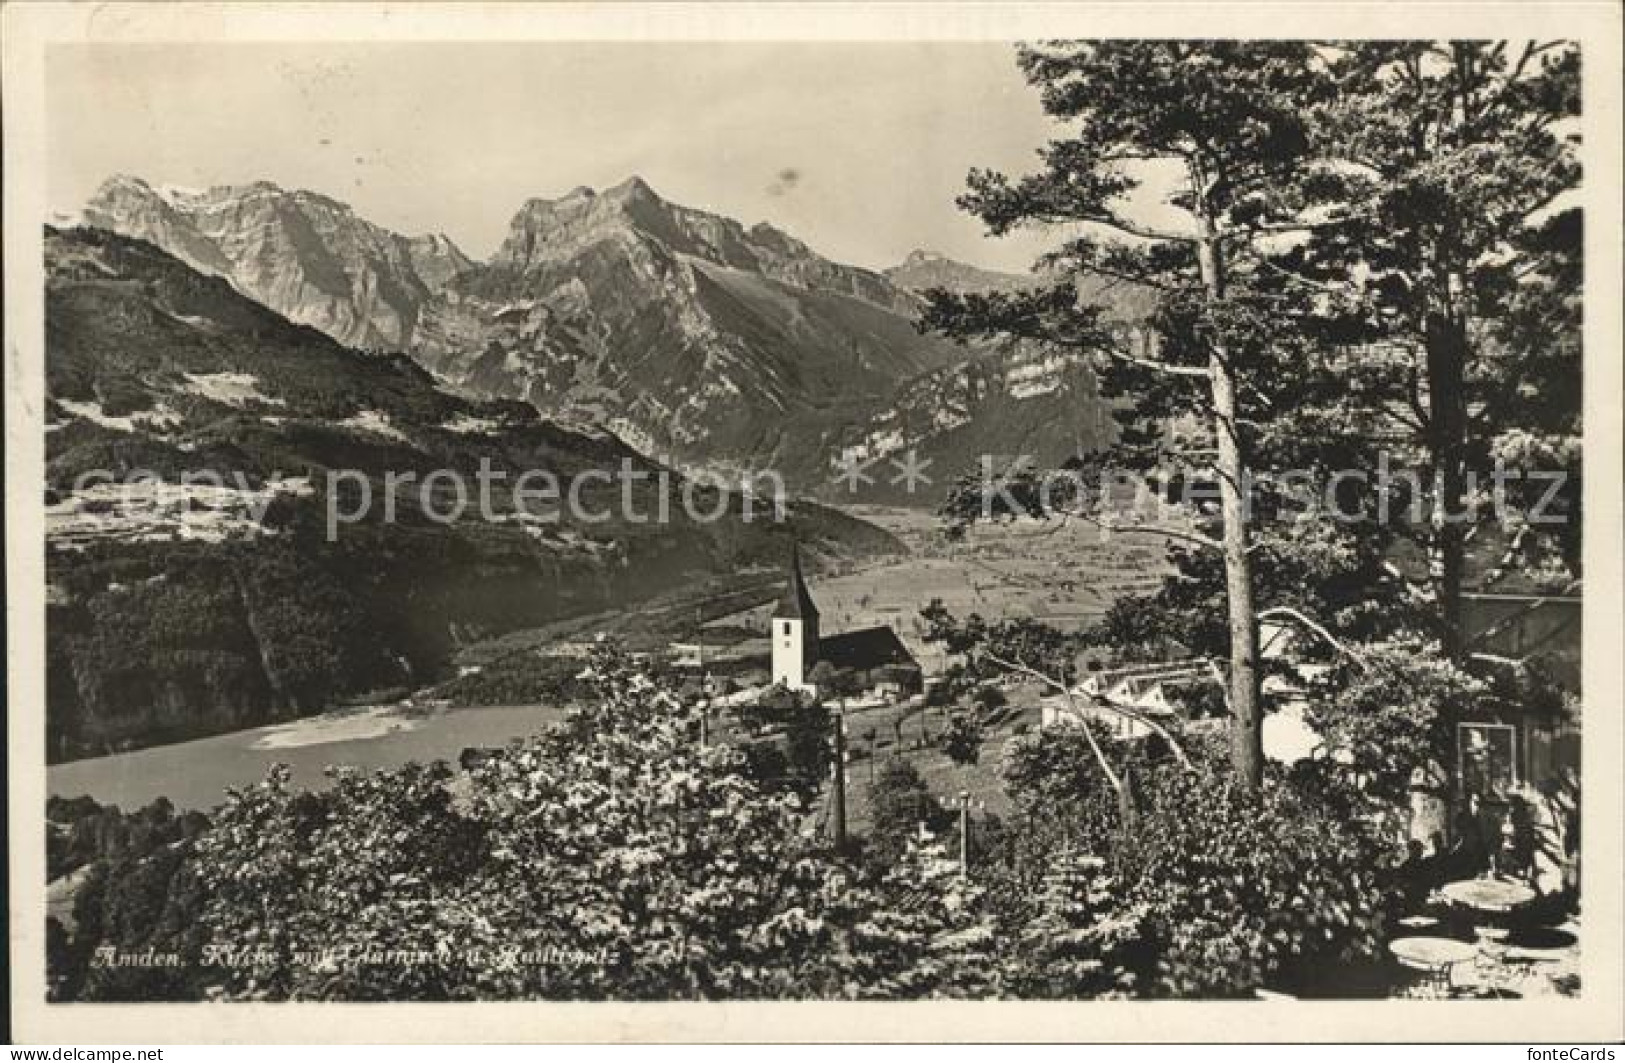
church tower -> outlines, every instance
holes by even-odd
[[[800,562],[798,547],[793,541],[787,589],[771,616],[772,678],[775,683],[782,683],[791,690],[805,690],[809,688],[807,677],[817,660],[820,640],[818,611],[807,588]]]

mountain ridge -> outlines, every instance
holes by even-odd
[[[113,179],[86,214],[96,224],[153,240],[201,268],[228,276],[246,295],[354,345],[405,351],[451,387],[473,395],[524,400],[563,425],[600,425],[669,465],[725,473],[772,468],[801,490],[828,493],[841,456],[853,445],[875,446],[892,436],[882,427],[929,395],[956,395],[970,403],[909,418],[919,426],[976,419],[979,396],[996,392],[1016,402],[1052,359],[1003,344],[962,345],[917,329],[924,292],[934,287],[1015,289],[1036,279],[984,270],[920,251],[887,271],[835,263],[768,221],[751,224],[663,199],[643,178],[633,176],[600,191],[582,185],[559,197],[530,197],[513,213],[504,240],[486,263],[467,258],[449,241],[390,233],[321,193],[286,191],[266,182],[166,194],[136,178]],[[1043,450],[1058,456],[1099,433],[1063,422]],[[1042,417],[1097,425],[1099,409],[1051,408]],[[992,421],[1009,425],[1008,409]]]
[[[407,347],[421,306],[442,283],[474,263],[443,233],[404,236],[362,218],[348,204],[319,192],[284,189],[268,180],[197,190],[150,184],[140,177],[116,174],[102,185],[80,213],[83,223],[155,242],[200,271],[224,276],[245,294],[299,322],[317,327],[347,345],[373,349]]]
[[[918,294],[936,287],[958,293],[978,291],[1015,291],[1036,286],[1041,280],[1034,275],[997,271],[963,262],[937,252],[916,248],[907,255],[903,261],[882,271],[887,278],[900,287]]]

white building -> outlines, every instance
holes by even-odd
[[[799,548],[793,545],[790,575],[785,594],[773,612],[771,622],[771,669],[773,682],[798,691],[811,690],[807,678],[819,658],[819,613],[807,588],[799,557]]]
[[[816,695],[816,685],[809,680],[815,665],[826,660],[831,667],[854,678],[863,690],[884,692],[899,697],[920,692],[923,672],[905,644],[891,627],[882,625],[822,636],[819,615],[806,583],[797,550],[793,550],[786,592],[771,616],[771,680],[790,689]]]

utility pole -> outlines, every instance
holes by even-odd
[[[697,667],[700,686],[700,744],[702,751],[708,748],[709,691],[707,685],[704,661],[703,620],[703,605],[695,604],[696,620]]]
[[[837,711],[834,720],[834,764],[832,770],[832,812],[834,845],[839,850],[844,850],[847,842],[845,742],[845,711]]]
[[[968,815],[970,802],[968,791],[962,790],[959,793],[960,818],[959,829],[959,852],[962,878],[968,877],[968,853],[969,819]]]

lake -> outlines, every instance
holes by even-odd
[[[348,710],[191,741],[50,766],[46,774],[49,794],[70,798],[85,794],[129,812],[164,795],[179,809],[208,809],[224,801],[224,789],[256,783],[276,762],[290,765],[295,785],[313,789],[328,785],[322,769],[341,764],[373,769],[394,767],[410,761],[455,760],[465,747],[499,747],[512,738],[534,734],[565,715],[567,709],[537,705],[431,709],[390,706]]]

